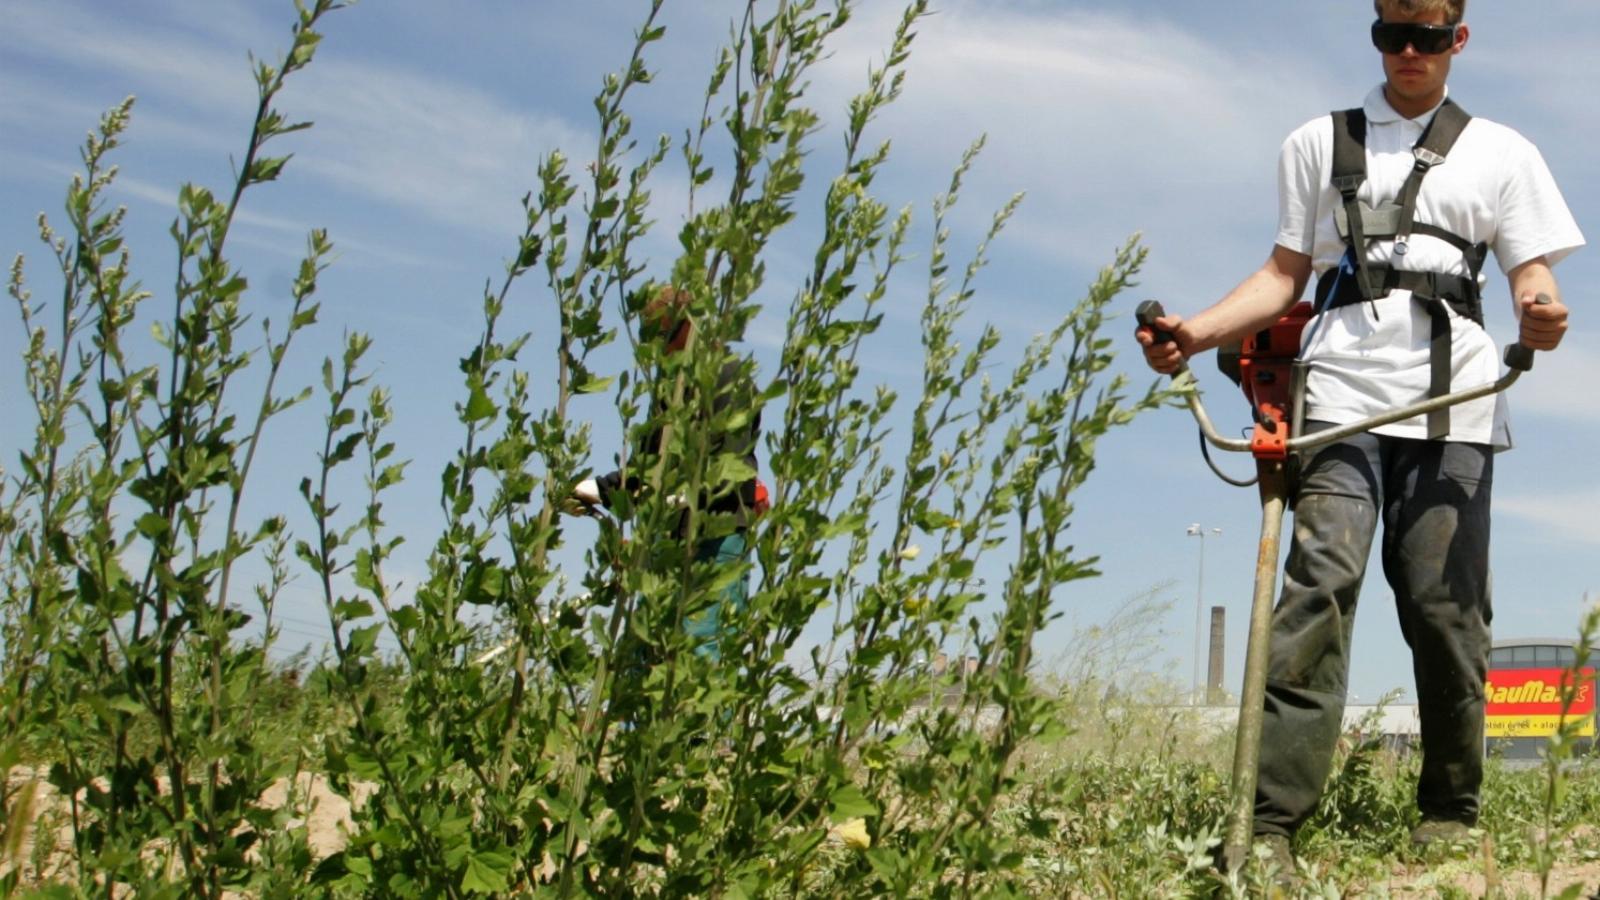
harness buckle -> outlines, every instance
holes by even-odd
[[[1331,180],[1333,186],[1346,199],[1354,197],[1365,178],[1364,173],[1345,175],[1334,175]]]
[[[1442,163],[1446,160],[1444,156],[1426,147],[1418,145],[1413,148],[1413,152],[1418,168],[1423,170]]]

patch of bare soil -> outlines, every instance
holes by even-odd
[[[1571,885],[1580,885],[1579,897],[1589,900],[1600,898],[1600,860],[1580,863],[1558,863],[1553,869],[1548,882],[1548,895],[1541,893],[1538,873],[1522,871],[1485,875],[1481,865],[1469,869],[1460,864],[1450,864],[1430,868],[1422,866],[1397,866],[1386,886],[1386,896],[1397,898],[1434,898],[1442,896],[1455,896],[1497,898],[1538,898],[1544,896],[1557,896]]]
[[[307,828],[307,841],[315,858],[321,859],[345,849],[353,825],[351,801],[333,791],[323,775],[302,772],[295,781],[295,804],[293,808],[297,817],[288,823],[288,827],[296,827],[303,822]],[[262,805],[272,809],[282,808],[289,798],[290,784],[289,779],[279,778],[261,796]],[[371,795],[377,786],[365,783],[356,783],[353,800],[359,806]]]
[[[20,765],[7,774],[8,796],[20,826],[20,834],[6,834],[5,846],[0,846],[0,876],[17,869],[22,872],[22,884],[34,885],[73,879],[76,875],[73,858],[71,804],[45,780],[45,773]],[[292,784],[288,778],[280,778],[261,794],[261,804],[270,809],[291,808],[287,828],[307,827],[307,842],[314,858],[321,859],[343,850],[353,826],[351,801],[333,791],[324,776],[302,772]],[[358,783],[355,792],[355,803],[364,803],[376,786]],[[157,787],[164,792],[164,780]]]
[[[1372,886],[1382,897],[1405,898],[1456,896],[1492,898],[1528,898],[1555,897],[1574,885],[1579,887],[1577,896],[1586,900],[1600,900],[1600,858],[1594,858],[1600,827],[1585,826],[1568,835],[1562,852],[1543,889],[1537,871],[1499,871],[1495,865],[1490,841],[1486,838],[1481,852],[1473,856],[1432,864],[1396,864],[1386,884]]]

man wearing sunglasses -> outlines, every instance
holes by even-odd
[[[1184,358],[1252,334],[1283,315],[1316,276],[1316,315],[1301,337],[1310,372],[1302,402],[1308,431],[1365,418],[1431,396],[1492,381],[1498,375],[1498,352],[1483,326],[1480,269],[1491,250],[1510,287],[1521,342],[1534,350],[1555,350],[1569,315],[1551,270],[1557,261],[1585,242],[1537,148],[1509,127],[1467,115],[1446,96],[1450,66],[1469,44],[1463,0],[1378,0],[1370,39],[1380,55],[1385,79],[1358,108],[1319,117],[1293,132],[1283,144],[1279,166],[1279,227],[1268,261],[1219,302],[1187,320],[1173,314],[1156,322],[1175,339],[1156,343],[1149,328],[1136,333],[1151,368],[1170,374]],[[1294,527],[1282,593],[1274,613],[1255,822],[1256,836],[1292,874],[1291,836],[1317,805],[1341,727],[1353,616],[1377,523],[1383,521],[1382,563],[1413,658],[1424,761],[1416,795],[1421,819],[1411,836],[1418,847],[1462,843],[1477,820],[1482,769],[1483,693],[1490,639],[1488,543],[1493,454],[1511,445],[1504,401],[1491,397],[1327,445],[1304,461],[1293,499]]]

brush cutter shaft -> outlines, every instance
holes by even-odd
[[[1371,417],[1309,434],[1289,437],[1286,442],[1287,452],[1294,453],[1337,441],[1381,426],[1408,419],[1436,410],[1504,391],[1519,379],[1524,370],[1512,368],[1494,382],[1418,402]],[[1188,389],[1186,401],[1208,444],[1222,450],[1236,452],[1252,452],[1252,440],[1245,438],[1228,438],[1219,433],[1204,406],[1192,374],[1185,372],[1185,379],[1174,378],[1175,386]],[[1531,352],[1519,343],[1507,348],[1508,357],[1515,351]]]
[[[1255,793],[1258,773],[1268,659],[1268,645],[1277,584],[1277,571],[1283,517],[1288,503],[1283,463],[1260,461],[1259,468],[1262,520],[1246,651],[1244,679],[1240,696],[1240,713],[1237,729],[1224,849],[1225,868],[1234,871],[1247,859],[1251,844]]]
[[[1371,417],[1307,435],[1290,435],[1285,443],[1288,452],[1293,453],[1340,440],[1366,431],[1504,391],[1517,381],[1522,373],[1532,369],[1534,352],[1519,342],[1507,347],[1503,360],[1509,370],[1496,381],[1424,400]],[[1174,386],[1186,390],[1187,403],[1207,442],[1218,449],[1235,452],[1252,452],[1253,441],[1249,439],[1227,438],[1219,433],[1204,406],[1192,372],[1185,363],[1173,376]],[[1174,335],[1154,328],[1153,321],[1165,314],[1160,301],[1148,300],[1139,305],[1136,316],[1141,326],[1150,328],[1157,341],[1172,341]],[[1552,301],[1547,295],[1540,294],[1535,303],[1547,304]]]

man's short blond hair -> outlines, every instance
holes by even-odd
[[[1375,11],[1380,19],[1386,13],[1407,15],[1432,13],[1440,11],[1444,12],[1448,23],[1460,23],[1464,16],[1466,0],[1374,0]]]

